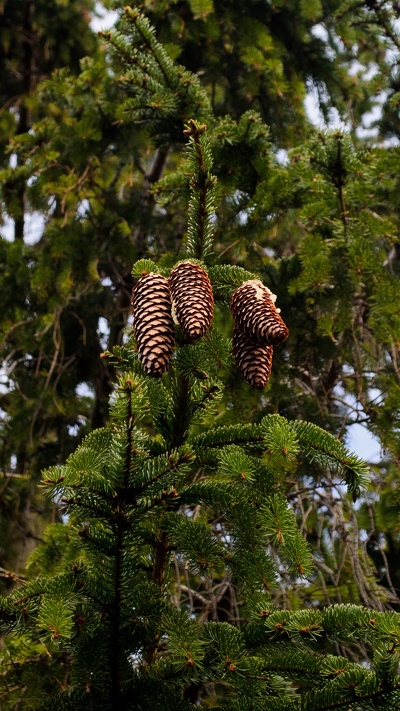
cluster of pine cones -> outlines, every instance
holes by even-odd
[[[145,372],[152,377],[159,377],[167,370],[172,359],[175,343],[175,323],[179,325],[187,341],[193,343],[208,332],[213,317],[214,301],[211,283],[207,274],[199,265],[189,262],[182,262],[174,268],[168,279],[157,273],[143,274],[133,289],[132,300],[135,332],[139,355]],[[233,338],[233,352],[239,372],[253,387],[261,389],[266,386],[271,372],[273,347],[287,338],[288,330],[275,306],[275,296],[259,280],[251,280],[243,283],[234,293],[230,304],[235,323]]]
[[[275,306],[276,296],[258,280],[250,280],[243,283],[233,294],[230,304],[231,311],[235,321],[233,336],[233,353],[238,370],[243,377],[256,389],[264,389],[270,378],[272,366],[273,347],[285,341],[290,333],[280,315],[280,311]]]
[[[132,300],[135,332],[139,355],[145,372],[150,376],[159,377],[167,370],[172,358],[175,344],[175,323],[179,324],[187,341],[194,342],[203,336],[209,329],[213,316],[214,301],[211,283],[207,274],[199,265],[189,262],[182,262],[174,268],[168,279],[157,273],[143,274],[133,289]]]

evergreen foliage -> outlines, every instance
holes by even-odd
[[[215,178],[212,174],[212,159],[210,145],[204,130],[205,126],[201,126],[192,120],[184,133],[190,137],[189,144],[189,168],[191,175],[191,196],[188,209],[187,250],[187,258],[205,259],[209,255],[212,246],[213,232],[212,216],[215,208]]]
[[[333,436],[309,422],[290,421],[278,414],[266,415],[259,424],[218,425],[210,429],[210,414],[221,396],[222,384],[209,373],[210,356],[202,358],[202,345],[181,345],[164,383],[155,382],[145,375],[131,340],[122,351],[103,355],[118,360],[120,373],[112,400],[110,426],[91,432],[65,463],[46,470],[43,481],[48,497],[60,505],[69,522],[52,527],[30,561],[40,574],[1,601],[2,630],[36,646],[32,656],[40,661],[45,649],[50,659],[45,674],[65,678],[60,690],[28,689],[28,708],[107,709],[165,708],[165,702],[183,709],[205,707],[251,709],[264,707],[321,710],[357,703],[359,708],[396,706],[400,687],[398,642],[400,613],[380,613],[353,605],[291,611],[276,608],[271,593],[282,577],[288,582],[314,575],[311,550],[285,497],[284,476],[298,477],[300,452],[324,468],[339,468],[354,499],[367,482],[367,467]],[[7,672],[7,657],[13,652],[5,647],[2,682],[9,709],[16,706],[32,659],[23,658]],[[235,614],[222,615],[217,604],[224,598],[209,594],[220,587],[235,595]],[[354,649],[355,662],[335,654],[335,643]],[[197,150],[190,190],[196,194],[198,167],[204,156]],[[185,355],[193,350],[199,351],[193,364]],[[217,369],[222,361],[215,346],[214,359]],[[207,258],[207,244],[204,240],[200,257]]]
[[[6,709],[295,709],[394,709],[399,707],[399,502],[398,498],[399,404],[398,146],[381,143],[381,136],[397,135],[397,31],[392,3],[314,2],[274,3],[209,0],[132,2],[122,13],[115,30],[96,41],[87,24],[92,3],[59,2],[53,6],[60,23],[48,28],[42,2],[5,3],[1,20],[4,61],[2,76],[1,211],[14,230],[14,240],[1,239],[2,334],[5,386],[1,393],[0,574],[8,595],[1,599],[0,706]],[[188,344],[179,330],[171,368],[158,382],[145,375],[127,324],[133,283],[146,271],[166,276],[184,259],[200,265],[210,276],[216,307],[212,328],[198,343]],[[289,341],[275,349],[271,382],[264,394],[255,393],[236,371],[231,354],[232,321],[228,306],[232,293],[248,279],[260,279],[274,291],[290,332]],[[334,106],[347,123],[346,130],[315,132],[305,117],[303,99],[312,84],[325,117]],[[346,446],[353,427],[362,422],[382,445],[382,461],[368,466]],[[359,128],[384,91],[389,91],[376,140],[361,139]],[[28,214],[40,215],[44,226],[36,244],[29,233]],[[66,43],[58,42],[60,27],[68,29]]]

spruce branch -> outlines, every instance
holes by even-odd
[[[262,428],[257,425],[244,425],[240,424],[236,425],[221,426],[193,437],[191,441],[194,448],[200,453],[202,449],[219,448],[228,445],[253,445],[261,449],[263,448],[264,436]]]
[[[329,465],[330,464],[343,471],[344,479],[354,501],[358,498],[362,489],[366,486],[369,480],[369,469],[365,462],[355,455],[349,452],[345,446],[332,435],[312,423],[299,421],[293,421],[291,425],[306,456],[312,459],[314,457]]]
[[[117,518],[116,530],[114,576],[114,594],[109,617],[111,626],[109,642],[109,657],[111,681],[111,707],[113,711],[119,711],[122,706],[122,694],[120,670],[121,617],[123,602],[123,584],[122,580],[123,574],[124,539],[127,524],[124,510],[126,506],[126,489],[128,488],[131,469],[131,462],[133,454],[133,432],[135,421],[134,411],[132,405],[133,390],[131,380],[125,384],[124,394],[127,408],[125,423],[126,434],[125,461],[123,479],[113,503],[113,512]]]
[[[128,6],[123,9],[125,13],[124,17],[136,30],[140,36],[145,47],[150,50],[155,59],[167,85],[170,83],[171,71],[173,64],[163,47],[157,40],[154,29],[144,15]]]
[[[343,163],[342,154],[342,142],[343,138],[341,134],[337,132],[336,136],[337,146],[337,154],[335,162],[332,167],[332,171],[334,183],[338,191],[338,195],[340,207],[340,213],[343,224],[345,235],[347,228],[347,214],[344,198],[344,192],[346,173]]]
[[[130,482],[133,485],[136,497],[147,496],[153,496],[167,487],[171,488],[176,486],[178,480],[187,475],[194,458],[194,454],[189,447],[184,446],[179,450],[171,450],[167,453],[152,457],[148,461],[147,460],[136,474],[135,480]]]
[[[189,137],[188,152],[189,165],[191,174],[190,183],[190,196],[188,212],[188,224],[186,254],[187,258],[205,259],[211,254],[213,230],[212,216],[215,210],[216,185],[216,178],[211,172],[213,163],[211,150],[208,138],[205,132],[207,127],[191,119],[184,131],[185,135]]]
[[[213,286],[214,295],[216,299],[230,301],[233,293],[243,282],[256,278],[257,276],[241,267],[234,265],[217,265],[209,267],[208,273]]]
[[[188,377],[184,377],[180,378],[178,375],[177,382],[175,380],[174,397],[174,420],[171,435],[171,445],[178,448],[184,441],[190,422],[189,400],[190,388],[190,381]]]
[[[156,138],[158,144],[163,146],[161,153],[165,157],[172,138],[171,127],[195,111],[197,115],[211,116],[209,97],[196,76],[172,60],[163,46],[157,39],[154,28],[143,14],[126,6],[122,27],[124,32],[116,31],[101,34],[114,48],[115,52],[127,69],[120,79],[128,90],[132,89],[133,96],[128,96],[121,104],[119,112],[122,117],[127,114],[138,123],[147,122],[147,127]]]

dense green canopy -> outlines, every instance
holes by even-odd
[[[0,681],[0,705],[12,710],[26,698],[26,708],[43,708],[56,679],[66,708],[158,708],[167,692],[175,709],[199,702],[217,708],[264,709],[267,695],[271,709],[396,708],[398,649],[399,556],[400,346],[398,82],[399,47],[397,5],[387,2],[193,0],[179,2],[145,0],[121,7],[116,27],[97,36],[89,26],[93,2],[6,0],[0,20],[1,227],[0,252],[2,372],[0,439],[0,569],[5,625],[24,635],[0,648],[5,682]],[[200,260],[211,278],[215,302],[214,329],[197,345],[186,344],[180,330],[171,371],[158,382],[145,376],[139,363],[130,319],[132,286],[143,272],[156,271],[167,277],[175,264],[185,258]],[[256,276],[274,292],[291,336],[274,351],[272,377],[264,392],[254,391],[237,372],[231,354],[232,320],[228,305],[235,287]],[[367,467],[348,451],[355,423],[380,442],[382,456]],[[303,106],[308,93],[317,98],[328,130],[316,130]],[[141,420],[133,433],[126,397]],[[98,647],[98,676],[92,680],[92,650]],[[131,617],[143,594],[143,621]],[[32,682],[37,663],[43,672],[39,689]],[[314,685],[314,678],[335,680],[332,687]],[[229,684],[225,675],[238,668],[242,675]],[[342,129],[329,128],[330,118],[340,116]],[[39,484],[47,467],[48,496]],[[268,620],[291,630],[281,636]],[[132,688],[145,699],[132,706]],[[36,237],[28,230],[32,218],[38,226]],[[268,676],[273,658],[283,663]],[[106,675],[109,653],[117,660]],[[127,436],[132,446],[124,466]],[[109,396],[116,420],[109,420]],[[26,595],[17,587],[27,578]]]

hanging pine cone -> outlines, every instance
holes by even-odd
[[[230,307],[236,323],[244,335],[261,345],[277,345],[288,338],[289,331],[281,317],[279,311],[275,306],[276,296],[258,280],[250,280],[243,283],[234,293],[231,300]]]
[[[171,313],[171,302],[168,281],[164,276],[156,273],[149,273],[141,277],[133,289],[132,300],[135,333],[137,342],[139,355],[145,372],[152,377],[159,377],[167,370],[172,358],[175,341],[175,329]]]
[[[192,342],[202,337],[209,329],[213,316],[213,308],[214,302],[212,288],[208,275],[199,265],[189,262],[182,262],[175,267],[169,277],[169,281],[173,306],[173,311],[187,341]]]
[[[269,345],[265,346],[256,344],[244,335],[236,325],[233,332],[233,355],[239,372],[249,383],[253,388],[260,389],[265,388],[269,380],[272,368],[273,347]]]

